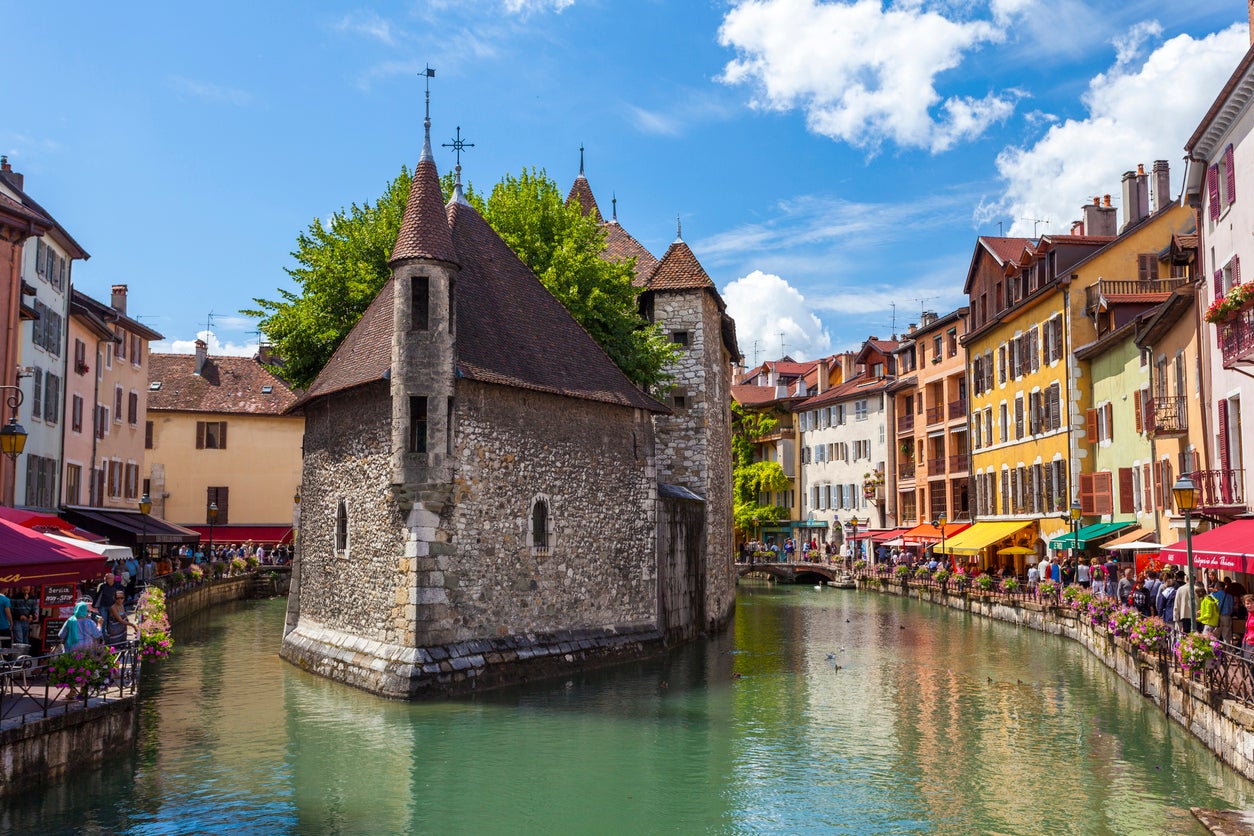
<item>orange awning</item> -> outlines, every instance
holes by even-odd
[[[942,539],[942,530],[929,522],[921,524],[903,533],[902,538],[905,544],[929,544],[940,543]],[[950,522],[943,526],[943,535],[945,539],[951,538],[956,534],[970,527],[971,523],[967,522]]]

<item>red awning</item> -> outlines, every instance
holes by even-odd
[[[50,537],[0,517],[0,586],[11,586],[74,583],[83,580],[92,580],[103,576],[106,570],[106,562],[103,556],[77,547],[67,542]]]
[[[928,523],[924,523],[904,531],[902,537],[906,544],[926,545],[940,543],[942,539],[942,530]],[[944,538],[949,538],[970,527],[971,523],[950,522],[943,526]]]
[[[1254,570],[1254,520],[1238,520],[1192,537],[1194,567],[1246,573]],[[1160,553],[1161,559],[1169,563],[1182,566],[1187,565],[1187,542],[1183,539],[1177,543],[1164,548]]]
[[[214,545],[242,544],[251,541],[256,544],[273,544],[290,543],[292,539],[292,527],[288,525],[215,525],[212,530]],[[210,529],[209,525],[186,525],[185,527],[201,534],[201,543],[208,544]]]
[[[908,529],[906,528],[896,528],[891,530],[875,531],[871,532],[871,538],[874,543],[882,543],[896,538],[903,535]]]
[[[0,506],[0,518],[37,531],[60,531],[70,533],[79,538],[96,542],[103,542],[106,538],[84,530],[54,514],[24,509]]]

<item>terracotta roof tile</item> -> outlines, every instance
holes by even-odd
[[[648,288],[652,290],[676,290],[706,288],[715,289],[714,284],[684,241],[678,240],[672,243],[648,280]]]
[[[427,258],[455,264],[451,239],[447,225],[442,193],[435,164],[428,158],[419,162],[415,170],[400,231],[389,264],[411,258]]]
[[[742,385],[733,385],[731,389],[732,399],[743,406],[755,406],[765,404],[776,400],[776,387],[768,386]]]
[[[659,260],[655,257],[616,221],[611,221],[602,225],[606,238],[603,254],[609,261],[620,262],[635,257],[635,276],[632,283],[639,287],[646,286],[649,275],[656,269]]]
[[[302,402],[324,395],[383,379],[391,368],[391,341],[393,326],[394,281],[389,279],[368,307],[364,314],[340,345],[301,399]]]
[[[472,207],[454,203],[449,210],[455,253],[462,268],[458,276],[457,311],[457,352],[459,372],[472,379],[661,412],[667,409],[635,386]]]
[[[196,355],[154,353],[149,356],[149,384],[160,383],[160,387],[148,391],[148,410],[236,414],[280,414],[296,403],[297,395],[266,366],[251,358],[218,356],[209,356],[201,375],[194,374]],[[271,390],[268,394],[262,390],[267,385]]]
[[[593,213],[599,221],[602,217],[586,177],[582,173],[575,178],[566,200],[567,206],[576,201],[580,204],[582,215],[587,216]]]
[[[1031,246],[1033,239],[1017,237],[1003,237],[979,236],[979,242],[1001,263],[1015,260],[1021,256],[1025,248]]]
[[[29,222],[46,228],[51,226],[56,222],[41,212],[26,206],[5,194],[0,193],[0,212],[5,212]]]

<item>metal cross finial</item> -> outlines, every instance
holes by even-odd
[[[475,144],[466,142],[460,137],[460,126],[456,127],[456,137],[453,142],[442,144],[442,147],[451,148],[455,151],[456,159],[456,165],[460,168],[460,153],[466,149],[475,147]]]

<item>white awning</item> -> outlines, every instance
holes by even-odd
[[[59,541],[68,543],[84,550],[96,553],[110,561],[129,560],[134,556],[130,547],[87,541],[78,538],[51,533],[44,533],[44,535]]]

